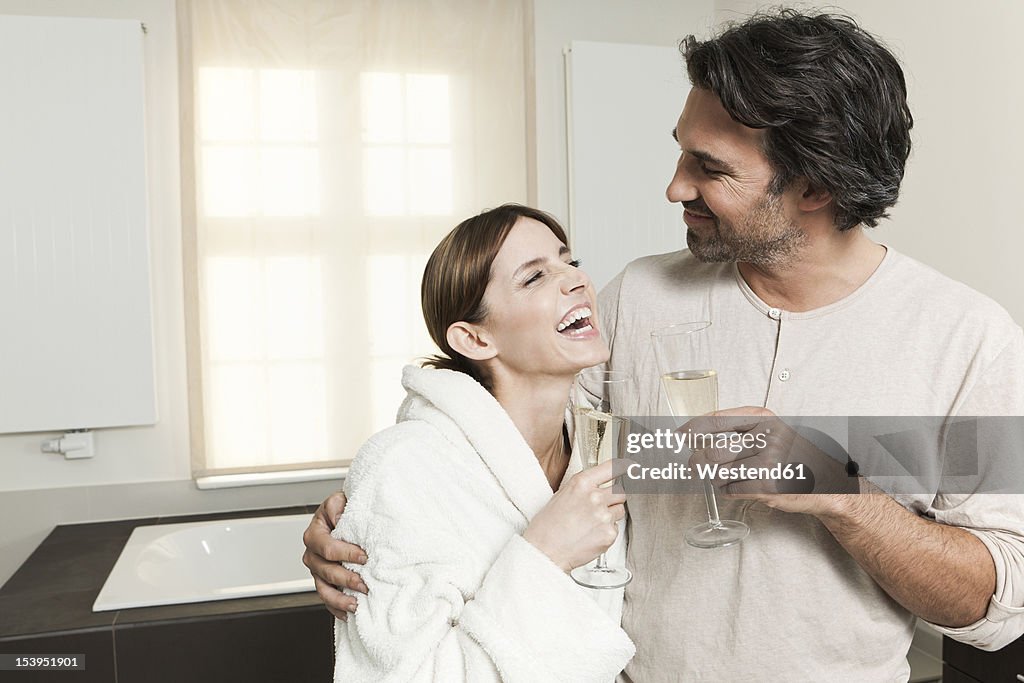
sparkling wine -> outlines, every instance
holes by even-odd
[[[575,409],[575,422],[576,446],[580,453],[583,468],[593,467],[610,459],[618,457],[624,451],[625,441],[628,435],[628,420],[587,407]]]
[[[708,413],[718,409],[718,383],[716,370],[693,370],[672,372],[663,375],[662,380],[668,399],[670,407],[674,415],[679,416],[692,417]]]

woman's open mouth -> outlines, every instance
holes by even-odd
[[[561,335],[572,337],[576,337],[585,335],[590,332],[594,331],[594,327],[591,321],[592,311],[590,307],[585,305],[581,305],[570,309],[558,324],[556,329]]]

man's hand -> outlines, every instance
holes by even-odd
[[[690,461],[690,467],[719,465],[719,474],[712,482],[724,496],[759,501],[770,507],[785,511],[819,515],[833,514],[845,502],[842,494],[858,492],[857,479],[846,476],[845,465],[822,451],[769,410],[750,406],[717,411],[691,420],[682,428],[694,434],[730,435],[731,447],[696,449]],[[793,478],[743,478],[740,466],[792,473]],[[723,467],[731,476],[720,476]]]
[[[911,512],[863,478],[847,476],[845,463],[825,453],[766,409],[749,407],[719,411],[692,420],[684,427],[694,433],[721,433],[734,432],[752,436],[760,445],[735,453],[719,448],[696,454],[690,461],[736,467],[745,463],[748,467],[802,466],[814,474],[814,485],[807,494],[786,491],[790,482],[756,479],[737,481],[718,478],[711,482],[726,496],[756,500],[777,509],[814,515],[850,555],[891,597],[912,613],[932,623],[962,628],[984,617],[996,586],[996,572],[992,555],[980,539],[964,529],[927,520]],[[863,485],[864,495],[848,495],[859,492]]]
[[[333,538],[330,533],[338,523],[346,504],[346,496],[338,491],[321,503],[303,535],[303,541],[306,547],[302,560],[312,574],[317,592],[330,613],[346,622],[348,614],[356,611],[357,603],[355,599],[342,593],[339,588],[346,587],[366,594],[367,589],[358,573],[343,568],[339,563],[344,561],[365,564],[367,558],[364,551],[357,546]]]

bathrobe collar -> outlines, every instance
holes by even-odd
[[[456,444],[467,442],[489,468],[512,502],[529,521],[550,499],[553,492],[535,455],[509,416],[493,396],[469,375],[451,370],[425,368],[409,365],[404,368],[402,383],[408,394],[398,413],[397,421],[422,420],[430,423]]]

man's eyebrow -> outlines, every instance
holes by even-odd
[[[514,277],[523,271],[533,268],[542,264],[547,261],[546,257],[536,257],[520,265],[513,274]],[[559,256],[563,256],[572,252],[566,245],[562,245],[559,250]]]
[[[721,167],[725,172],[733,172],[733,167],[727,162],[715,156],[708,152],[701,150],[686,150],[687,153],[699,159],[704,162]],[[678,143],[678,138],[675,127],[670,132],[673,139]]]
[[[688,153],[704,162],[720,167],[723,171],[731,172],[733,169],[729,163],[707,152],[700,150],[688,150]]]

